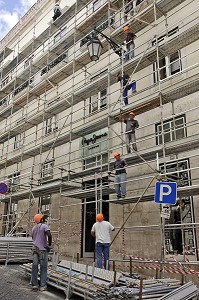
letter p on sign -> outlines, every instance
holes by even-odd
[[[177,192],[177,184],[174,182],[156,182],[155,191],[155,199],[154,199],[156,203],[161,204],[170,204],[174,205],[176,204]]]

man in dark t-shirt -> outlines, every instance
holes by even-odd
[[[131,153],[130,143],[131,144],[132,144],[133,149],[136,151],[137,151],[136,139],[135,134],[135,128],[136,130],[139,126],[139,125],[138,121],[134,119],[135,115],[134,111],[129,113],[129,118],[125,119],[123,119],[123,121],[126,125],[125,135],[126,137],[126,141],[127,153]]]
[[[125,38],[126,43],[126,47],[125,60],[126,62],[131,59],[134,58],[134,54],[135,44],[134,40],[136,37],[136,36],[133,32],[129,31],[129,29],[128,24],[126,27],[125,25],[123,29],[126,34],[126,40]]]
[[[118,200],[120,197],[125,198],[126,194],[126,170],[127,164],[125,160],[126,159],[121,159],[120,155],[118,152],[114,152],[114,156],[115,160],[114,164],[115,176],[115,189],[117,196]]]

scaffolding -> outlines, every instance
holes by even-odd
[[[49,21],[49,15],[52,8],[47,1],[38,1],[28,17],[32,24],[20,33],[18,25],[15,39],[12,31],[1,43],[0,57],[1,65],[0,116],[1,128],[0,139],[1,147],[0,172],[1,180],[9,186],[9,192],[3,200],[5,210],[2,214],[3,235],[20,231],[30,234],[33,214],[41,209],[42,202],[45,210],[50,210],[49,224],[53,233],[58,252],[66,253],[68,242],[72,240],[77,250],[83,254],[85,247],[86,218],[95,219],[95,214],[109,207],[111,222],[118,224],[117,245],[113,243],[112,254],[123,258],[127,256],[140,258],[139,251],[145,256],[144,250],[151,237],[156,245],[154,255],[159,258],[161,272],[166,271],[166,262],[174,251],[170,241],[171,230],[180,230],[183,238],[183,260],[186,261],[188,255],[193,255],[198,262],[197,239],[196,235],[198,223],[195,222],[193,197],[199,194],[197,151],[199,146],[197,112],[199,108],[196,93],[199,89],[199,71],[197,41],[199,37],[198,12],[199,8],[196,0],[143,0],[138,6],[134,0],[132,14],[126,14],[126,2],[118,0],[102,0],[97,4],[90,0],[86,1],[77,0],[71,7],[65,7],[62,14],[55,22]],[[186,210],[181,215],[181,224],[165,224],[165,219],[158,216],[159,241],[155,241],[156,229],[151,222],[160,209],[153,204],[155,180],[162,180],[178,182],[178,195],[186,204]],[[100,60],[94,63],[90,61],[87,46],[88,36],[92,36],[94,26],[122,46],[125,39],[123,28],[126,24],[136,35],[135,57],[125,62],[116,55],[105,38],[99,36],[103,47]],[[127,195],[125,199],[116,199],[115,195],[112,152],[116,149],[125,157],[128,164]],[[141,124],[136,133],[138,150],[126,155],[126,148],[124,124],[120,122],[121,116],[126,117],[133,109]],[[114,81],[118,73],[126,71],[132,80],[136,80],[136,90],[129,98],[129,104],[124,107],[121,86]],[[140,233],[127,224],[133,213],[141,232],[145,231],[139,244]],[[43,31],[38,26],[48,19],[48,27]],[[137,241],[138,245],[135,250],[131,250],[133,241]],[[26,27],[27,17],[21,23],[20,28]],[[43,7],[47,7],[45,15],[40,14]],[[25,36],[31,37],[25,44]],[[149,223],[144,228],[142,222]],[[128,233],[129,243],[125,242]],[[142,209],[147,210],[144,217]],[[154,112],[154,119],[149,115]],[[148,220],[151,213],[152,220]],[[189,95],[193,97],[190,102]]]

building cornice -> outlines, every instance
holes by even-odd
[[[19,21],[7,34],[0,42],[0,52],[15,38],[19,35],[18,34],[22,28],[23,28],[33,19],[35,15],[38,10],[43,8],[48,2],[49,4],[49,0],[37,0],[37,1],[27,12]]]

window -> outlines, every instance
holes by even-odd
[[[97,111],[103,108],[107,107],[107,89],[105,89],[100,92],[99,92],[95,95],[91,96],[89,102],[89,114]]]
[[[44,214],[49,216],[50,214],[51,202],[51,198],[52,198],[50,194],[46,194],[48,195],[45,195],[41,197],[40,198],[40,211]]]
[[[48,161],[41,164],[41,179],[44,180],[48,180],[53,178],[53,172],[54,164],[54,160],[50,160],[52,161]]]
[[[15,192],[19,190],[20,186],[20,172],[16,172],[8,176],[9,181],[8,186],[8,192]]]
[[[2,81],[1,88],[3,88],[7,83],[8,85],[9,80],[9,76],[8,76],[3,80]]]
[[[15,136],[14,139],[14,150],[21,148],[23,145],[22,136],[23,135],[19,134]]]
[[[102,0],[97,0],[93,2],[93,12],[95,12],[102,4]]]
[[[0,106],[6,106],[8,102],[7,96],[5,99],[4,97],[1,101],[0,99]]]
[[[83,161],[83,169],[85,170],[91,168],[96,167],[102,164],[106,164],[108,161],[108,154],[106,153],[104,154],[98,155],[87,159]]]
[[[28,68],[31,64],[34,56],[33,54],[31,57],[27,59],[24,63],[24,69]]]
[[[189,161],[187,160],[178,160],[178,161],[166,163],[166,172],[169,173],[169,172],[172,174],[168,174],[167,177],[169,181],[173,181],[178,183],[177,184],[178,187],[183,186],[187,186],[191,185],[190,182],[190,172],[188,171],[189,167]],[[160,164],[160,169],[161,173],[164,173],[164,164]]]
[[[167,37],[169,37],[173,35],[177,32],[179,31],[179,27],[178,26],[174,28],[169,31],[167,32],[169,33],[162,34],[164,35],[158,37],[157,40],[158,44],[163,41],[165,41],[163,40]],[[156,39],[152,40],[152,46],[155,46],[156,44]]]
[[[163,123],[164,141],[165,143],[168,142],[186,137],[187,135],[186,128],[186,124],[185,115],[183,115],[181,116],[175,117],[169,120],[164,121]],[[156,145],[158,145],[162,144],[162,125],[163,124],[159,123],[157,124],[156,125]]]
[[[54,43],[55,43],[61,39],[67,32],[67,26],[63,29],[62,30],[62,31],[57,34],[54,38]]]
[[[58,116],[56,115],[44,121],[44,135],[47,135],[57,130],[58,130]]]
[[[153,65],[153,77],[154,83],[157,83],[159,80],[159,75],[160,73],[160,80],[162,80],[168,77],[180,72],[182,70],[181,61],[181,54],[179,49],[178,51],[174,53],[169,56],[163,58],[159,60],[159,66],[160,70],[158,75],[158,68],[157,63],[156,61]]]
[[[181,70],[180,52],[178,50],[177,52],[169,56],[170,71],[170,75],[174,75],[176,73],[180,72]]]
[[[53,99],[52,99],[47,102],[47,106],[49,107],[53,105],[59,101],[60,99],[60,97],[57,98]]]
[[[143,2],[145,0],[137,0],[136,2],[136,6],[137,6]]]
[[[102,76],[103,76],[107,73],[108,75],[108,69],[106,69],[102,71],[96,75],[92,77],[91,77],[90,81],[93,81],[101,77]]]

